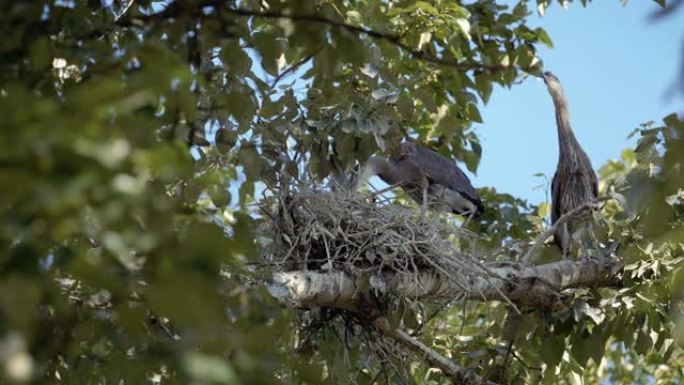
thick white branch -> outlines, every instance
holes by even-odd
[[[521,267],[514,264],[491,266],[483,270],[484,274],[458,284],[440,275],[426,272],[418,275],[403,273],[386,273],[361,279],[366,290],[406,296],[421,300],[453,299],[467,295],[474,299],[488,300],[493,299],[509,301],[519,307],[552,308],[561,303],[559,292],[565,288],[602,286],[615,284],[623,264],[614,259],[606,258],[601,260],[561,261],[533,267]],[[470,385],[497,385],[471,371],[463,368],[400,329],[392,328],[386,318],[380,315],[364,314],[367,309],[367,298],[358,287],[355,279],[341,271],[316,272],[312,271],[291,271],[276,273],[268,287],[271,294],[283,303],[293,307],[311,308],[316,307],[330,307],[356,311],[371,322],[382,334],[426,360],[432,365],[439,368],[457,384]]]
[[[608,286],[616,283],[617,275],[622,267],[621,262],[611,258],[576,261],[567,260],[531,267],[522,267],[514,264],[491,266],[483,271],[483,275],[471,278],[466,284],[453,282],[440,275],[426,272],[418,275],[395,273],[386,273],[370,277],[370,290],[380,293],[402,295],[421,300],[441,300],[458,298],[466,295],[473,299],[490,300],[507,300],[520,307],[530,308],[552,308],[560,303],[560,291],[567,288]],[[354,278],[340,271],[317,272],[311,271],[290,271],[275,274],[269,286],[270,293],[287,306],[308,308],[317,307],[331,307],[352,310],[359,308],[362,297]]]

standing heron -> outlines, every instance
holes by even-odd
[[[357,181],[363,180],[372,175],[377,175],[387,184],[401,187],[411,199],[420,204],[441,210],[448,211],[471,218],[479,216],[485,210],[480,198],[469,179],[458,167],[455,163],[434,151],[422,145],[410,142],[403,142],[401,146],[401,154],[387,158],[380,156],[372,156],[368,161],[362,175]]]
[[[557,168],[552,181],[552,224],[556,223],[560,217],[568,212],[593,200],[597,197],[598,189],[597,177],[588,157],[577,140],[571,128],[568,104],[561,85],[557,77],[550,72],[544,72],[542,76],[554,103],[559,143],[559,158]],[[568,254],[572,234],[581,228],[581,220],[570,220],[562,225],[557,231],[554,237],[564,256]]]

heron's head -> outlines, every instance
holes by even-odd
[[[546,71],[541,75],[549,91],[552,96],[562,96],[563,92],[561,84],[558,78],[552,73],[548,71]]]

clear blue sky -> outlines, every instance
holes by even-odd
[[[647,16],[659,7],[651,0],[632,0],[624,7],[616,0],[597,0],[585,8],[572,3],[567,11],[555,4],[549,8],[543,17],[535,16],[530,21],[533,26],[541,26],[549,33],[555,45],[554,49],[542,48],[539,53],[547,69],[555,73],[563,84],[569,101],[572,123],[576,134],[597,170],[611,158],[618,158],[622,149],[634,144],[625,138],[639,123],[651,120],[658,121],[670,112],[684,112],[684,99],[678,93],[668,98],[668,91],[676,78],[684,45],[684,12],[680,10],[668,18],[652,23]],[[546,199],[546,190],[542,188],[534,189],[545,181],[532,175],[541,172],[551,178],[556,166],[558,153],[554,109],[543,82],[530,78],[522,84],[509,89],[497,88],[486,106],[481,110],[485,123],[476,126],[483,143],[483,158],[473,182],[475,186],[493,186],[498,190],[538,203]]]

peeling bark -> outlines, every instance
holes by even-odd
[[[517,307],[550,309],[562,304],[560,291],[567,288],[613,286],[619,282],[619,273],[623,266],[621,262],[613,258],[576,260],[565,260],[532,267],[523,267],[514,264],[490,266],[484,271],[482,276],[472,277],[466,286],[458,285],[435,273],[425,272],[418,275],[390,273],[370,276],[370,290],[382,294],[404,295],[419,300],[446,300],[468,296],[472,299],[509,301]],[[341,271],[316,272],[312,271],[290,271],[275,274],[268,287],[271,294],[286,305],[300,308],[329,307],[350,310],[358,309],[361,304],[362,296],[356,285],[354,278]]]

